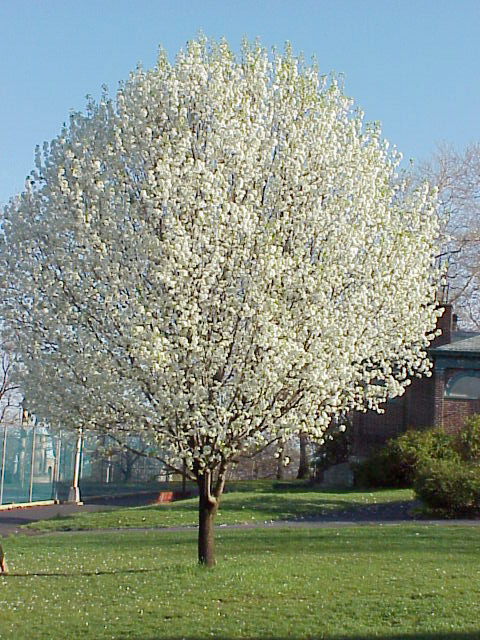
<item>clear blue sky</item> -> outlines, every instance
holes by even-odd
[[[35,145],[55,137],[71,109],[84,109],[86,93],[97,97],[104,82],[112,92],[140,60],[145,67],[154,66],[159,43],[164,47],[172,60],[178,50],[201,29],[207,36],[227,38],[232,48],[238,49],[243,35],[253,40],[257,35],[267,47],[290,41],[296,54],[302,52],[308,60],[315,53],[322,72],[344,72],[346,92],[365,110],[366,120],[381,120],[384,135],[408,157],[417,161],[430,155],[439,141],[448,141],[461,150],[468,142],[480,140],[480,0],[56,0],[55,0],[0,0],[0,204],[23,188],[25,177],[32,168]]]

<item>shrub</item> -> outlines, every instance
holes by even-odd
[[[417,468],[430,460],[450,460],[455,461],[459,459],[459,455],[454,447],[454,438],[440,429],[435,428],[426,430],[410,430],[398,437],[388,441],[386,445],[363,462],[354,465],[355,482],[358,486],[377,487],[409,487],[413,485]]]
[[[466,419],[464,425],[455,437],[455,447],[462,459],[466,461],[480,461],[480,415],[476,414],[471,416]]]
[[[427,507],[442,515],[450,517],[457,516],[474,516],[480,514],[480,467],[479,463],[466,462],[458,460],[431,460],[420,466],[417,470],[415,482],[415,492]]]
[[[364,461],[352,464],[352,468],[354,476],[354,484],[359,487],[365,488],[376,487],[397,487],[406,486],[402,480],[394,470],[391,453],[386,446],[382,448]]]

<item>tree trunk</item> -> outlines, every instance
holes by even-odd
[[[187,497],[186,492],[186,460],[183,461],[182,474],[182,491],[181,496],[182,494],[182,499],[185,499]]]
[[[278,450],[279,455],[277,463],[276,478],[278,480],[284,480],[286,475],[286,466],[285,468],[284,462],[285,454],[283,449]]]
[[[199,489],[199,521],[198,544],[198,560],[200,564],[209,567],[216,565],[214,545],[214,517],[218,509],[221,494],[223,490],[224,478],[217,482],[217,486],[215,491],[215,495],[212,495],[211,488],[211,476],[208,471],[197,477],[197,482]]]
[[[212,506],[203,504],[201,503],[204,502],[200,497],[199,514],[198,552],[198,559],[199,563],[208,567],[216,565],[214,543],[214,515]]]
[[[306,478],[310,476],[310,472],[308,454],[307,448],[308,444],[308,439],[307,435],[303,433],[299,435],[300,449],[300,453],[299,466],[297,475],[297,479],[302,479]]]

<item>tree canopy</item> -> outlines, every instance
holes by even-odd
[[[65,425],[118,434],[140,433],[159,444],[173,467],[184,465],[200,487],[200,561],[213,564],[210,521],[218,506],[227,468],[238,455],[301,432],[319,438],[334,415],[353,409],[376,408],[389,397],[401,394],[412,376],[429,372],[426,349],[436,322],[435,285],[432,264],[437,227],[434,196],[425,184],[412,192],[398,175],[399,154],[382,140],[379,126],[366,124],[335,78],[320,78],[317,68],[294,57],[287,46],[283,55],[245,44],[237,57],[225,42],[214,43],[201,38],[190,43],[171,65],[162,52],[154,70],[137,69],[112,98],[89,102],[86,114],[74,113],[57,138],[37,153],[36,167],[22,192],[4,210],[0,276],[4,293],[1,312],[15,333],[22,359],[28,408],[40,418]]]

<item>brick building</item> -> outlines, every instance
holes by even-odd
[[[454,431],[462,424],[466,416],[480,412],[480,333],[463,331],[458,329],[451,305],[446,305],[443,316],[439,320],[438,326],[443,332],[430,344],[429,355],[433,362],[432,376],[414,380],[403,396],[388,401],[384,406],[385,411],[382,415],[372,411],[355,414],[353,420],[353,447],[355,455],[364,455],[387,440],[404,432],[409,428],[423,428],[433,426],[441,426],[447,431]]]

